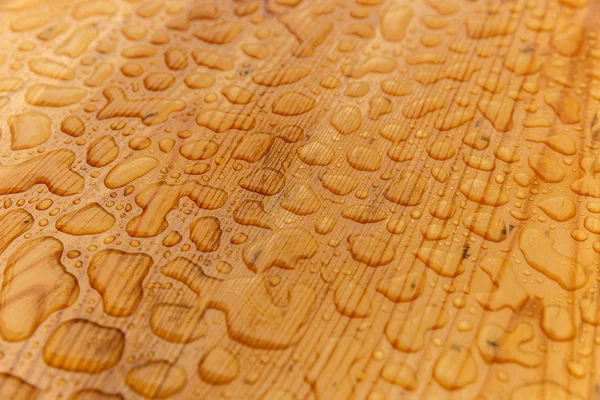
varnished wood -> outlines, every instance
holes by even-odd
[[[596,0],[267,0],[263,1],[63,0],[0,0],[0,266],[0,399],[126,399],[149,398],[198,399],[577,399],[598,397],[597,271],[600,251],[600,185],[597,136],[600,70]]]

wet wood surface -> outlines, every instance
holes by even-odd
[[[149,398],[196,399],[597,399],[600,310],[596,293],[600,247],[600,163],[598,142],[600,87],[599,3],[595,0],[271,0],[259,1],[201,0],[1,0],[0,17],[0,399],[116,400]]]

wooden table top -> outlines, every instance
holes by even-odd
[[[600,313],[597,291],[600,245],[600,51],[599,0],[0,0],[0,399],[122,400],[127,399],[409,399],[599,399]]]

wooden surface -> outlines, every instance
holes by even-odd
[[[600,44],[597,40],[600,5],[597,0],[267,0],[263,1],[123,0],[0,0],[0,238],[0,400],[9,399],[369,399],[599,399],[598,375],[600,311],[596,294],[600,245],[600,158],[597,140],[600,91]]]

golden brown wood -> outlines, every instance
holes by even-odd
[[[597,273],[600,249],[600,165],[597,140],[600,85],[599,3],[595,0],[200,0],[1,0],[0,5],[0,205],[0,399],[325,399],[581,399],[598,397]]]

